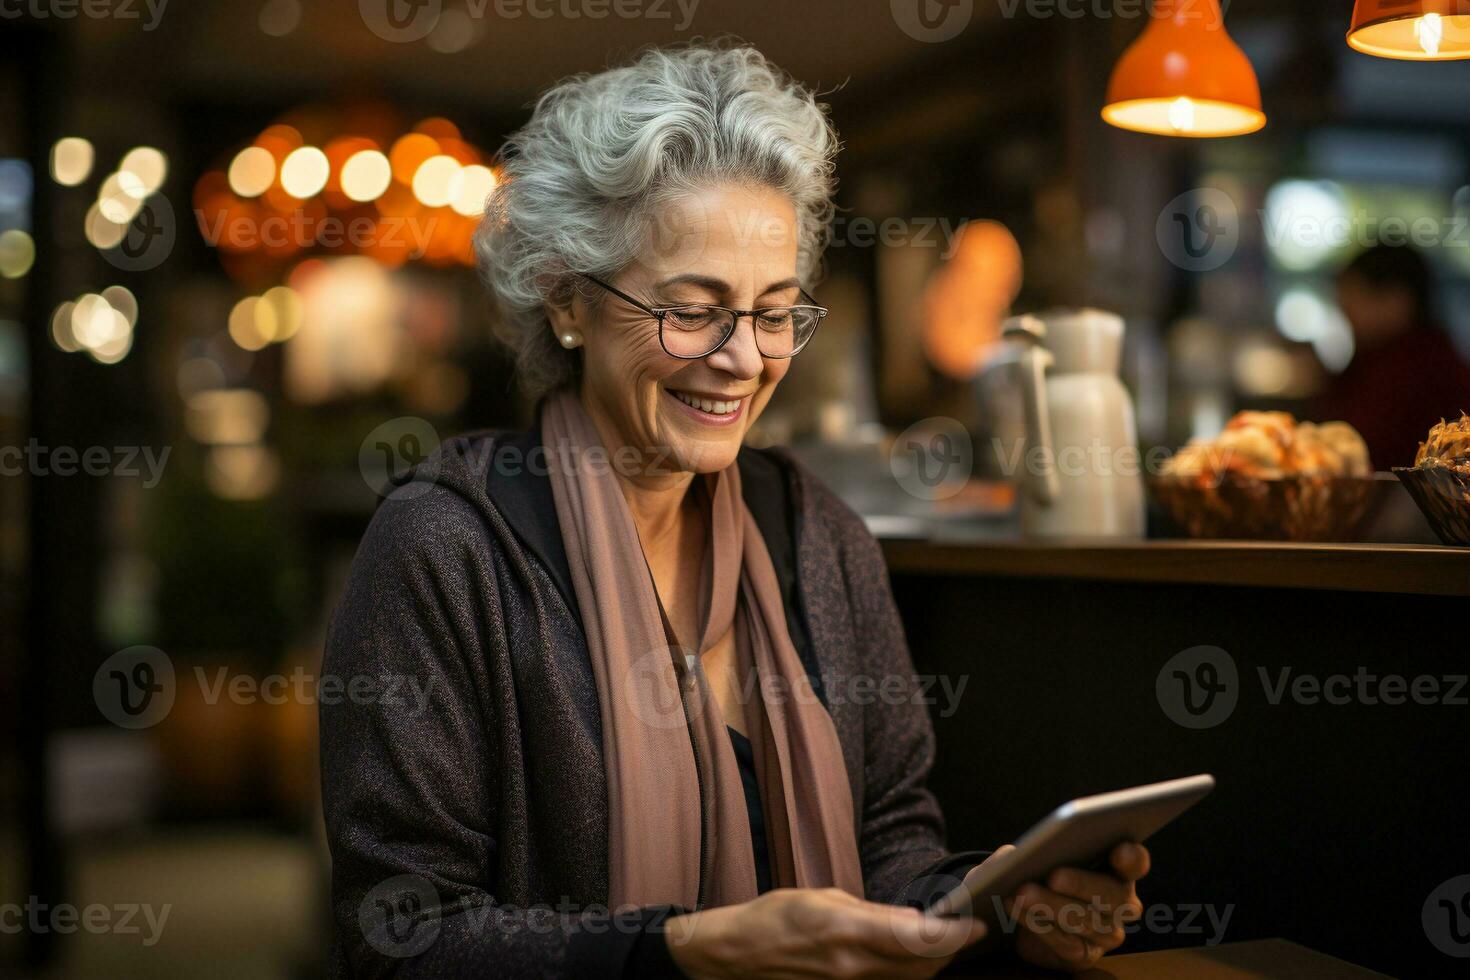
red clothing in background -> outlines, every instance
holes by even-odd
[[[1419,445],[1432,425],[1442,418],[1457,418],[1462,411],[1470,411],[1470,367],[1461,361],[1450,338],[1438,330],[1426,327],[1408,332],[1380,347],[1359,352],[1342,375],[1336,377],[1314,407],[1314,421],[1344,420],[1356,427],[1367,444],[1374,467],[1379,470],[1412,465]]]

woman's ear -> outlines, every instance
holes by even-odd
[[[566,349],[570,350],[581,346],[584,340],[584,334],[588,309],[575,289],[570,289],[548,298],[544,307],[548,322],[558,343]]]

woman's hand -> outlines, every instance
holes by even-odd
[[[1008,902],[1009,919],[1017,924],[1016,953],[1030,963],[1050,969],[1077,972],[1090,968],[1106,953],[1118,948],[1125,940],[1124,925],[1137,920],[1143,911],[1134,884],[1150,871],[1150,855],[1143,845],[1124,843],[1114,849],[1109,860],[1115,875],[1066,868],[1053,871],[1043,886],[1036,883],[1026,884]]]
[[[779,889],[740,905],[711,909],[670,919],[665,930],[668,947],[679,968],[695,979],[749,977],[928,978],[947,966],[957,953],[984,937],[985,925],[971,918],[941,919],[912,909],[865,902],[837,889]]]

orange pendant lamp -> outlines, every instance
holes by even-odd
[[[1356,0],[1351,27],[1347,38],[1349,46],[1366,54],[1398,60],[1456,60],[1470,58],[1470,0]]]
[[[1150,22],[1140,37],[1124,52],[1113,72],[1102,119],[1114,126],[1139,132],[1178,137],[1223,137],[1254,133],[1266,125],[1257,77],[1248,58],[1227,33],[1219,0],[1154,0]]]

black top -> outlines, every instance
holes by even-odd
[[[769,848],[752,745],[747,737],[733,728],[727,726],[735,755],[739,764],[744,792],[746,799],[756,870],[758,893],[765,893],[773,887]]]

